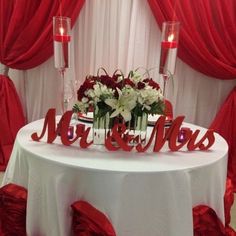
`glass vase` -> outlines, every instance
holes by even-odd
[[[99,108],[96,106],[94,107],[93,122],[93,144],[102,145],[100,144],[105,144],[105,140],[107,136],[109,131],[110,131],[110,115],[111,114],[107,113],[103,116],[102,117],[98,117]]]
[[[166,85],[167,81],[174,75],[175,71],[177,55],[178,44],[179,38],[180,22],[173,21],[169,21],[167,22],[163,22],[162,26],[161,45],[161,52],[160,56],[159,73],[160,75],[163,79],[164,84],[163,87],[163,94],[165,97],[165,93]]]
[[[145,113],[144,113],[140,116],[132,115],[132,117],[131,121],[128,122],[127,127],[127,131],[128,135],[132,135],[133,137],[133,138],[129,143],[129,144],[134,146],[138,144],[145,144],[146,142],[146,137],[148,121],[148,115]]]
[[[53,33],[54,55],[54,62],[55,68],[59,71],[61,79],[60,93],[61,101],[61,112],[63,115],[66,110],[67,112],[68,104],[68,100],[65,95],[65,73],[66,69],[70,67],[70,52],[71,30],[71,19],[68,17],[59,16],[55,16],[54,18],[53,16]]]
[[[99,111],[99,109],[96,105],[94,108],[93,133],[93,143],[96,145],[104,145],[107,137],[112,131],[112,129],[117,123],[122,124],[126,126],[126,131],[124,134],[123,131],[120,135],[124,141],[125,141],[130,145],[135,146],[140,143],[141,144],[145,144],[146,142],[146,137],[148,121],[148,116],[145,112],[141,116],[137,116],[133,115],[130,121],[126,122],[124,120],[121,116],[110,118],[110,114],[108,113],[101,117],[98,117]],[[116,142],[114,139],[112,144],[116,146]]]

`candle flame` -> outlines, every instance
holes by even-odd
[[[60,34],[63,35],[64,33],[64,29],[65,28],[61,27],[59,29]]]
[[[168,36],[168,42],[172,42],[174,38],[174,34],[172,34]]]

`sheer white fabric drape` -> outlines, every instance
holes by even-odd
[[[148,4],[146,0],[97,0],[95,1],[86,1],[78,19],[73,29],[73,38],[71,50],[71,67],[66,73],[66,78],[68,85],[70,80],[77,83],[77,87],[81,84],[87,74],[96,74],[98,68],[102,66],[111,74],[119,67],[126,75],[129,70],[139,67],[154,68],[151,72],[150,75],[162,85],[158,73],[160,49],[160,31],[156,23]],[[176,73],[173,81],[169,81],[166,92],[168,98],[173,104],[175,116],[184,114],[186,117],[185,121],[193,123],[207,127],[212,121],[220,106],[230,91],[236,84],[236,80],[226,81],[217,80],[206,76],[192,69],[180,60],[177,60]],[[10,75],[13,79],[20,96],[28,122],[44,117],[49,108],[54,107],[60,112],[60,106],[59,89],[61,80],[58,73],[54,67],[53,57],[33,70],[22,71],[10,70]]]

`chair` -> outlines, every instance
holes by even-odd
[[[15,184],[8,184],[0,188],[0,235],[3,236],[26,236],[26,214],[27,194],[27,190],[24,188]]]
[[[108,236],[116,236],[115,232],[112,225],[109,220],[104,214],[87,202],[83,201],[78,201],[74,203],[71,206],[73,212],[72,229],[74,236],[93,236],[97,235]]]
[[[236,236],[236,233],[233,228],[231,228],[230,224],[229,226],[231,217],[230,214],[231,208],[234,202],[234,197],[233,186],[232,182],[230,178],[227,178],[226,185],[226,189],[224,197],[224,201],[225,221],[225,227],[217,216],[214,210],[209,207],[204,205],[200,205],[193,208],[193,212],[194,232],[194,236]]]
[[[203,205],[199,205],[193,208],[193,218],[194,232],[194,236],[226,236],[225,231],[224,225],[223,224],[217,216],[214,210],[207,206]]]

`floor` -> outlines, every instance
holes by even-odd
[[[234,204],[231,210],[231,225],[236,231],[236,193],[235,195],[235,199]],[[0,182],[1,184],[4,173],[2,172],[0,172]]]

